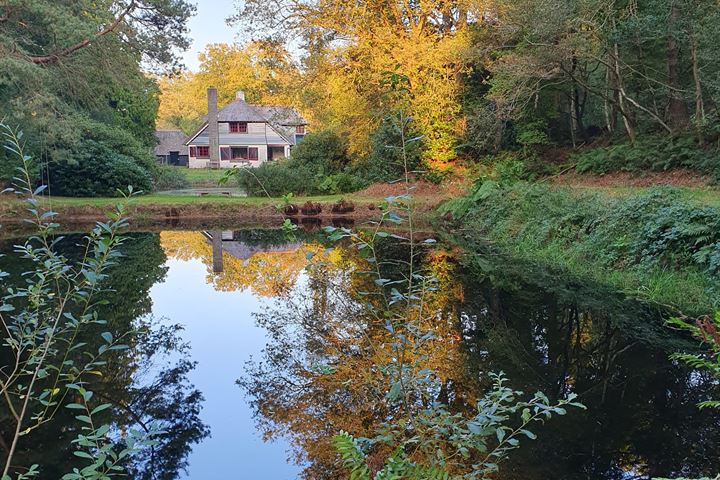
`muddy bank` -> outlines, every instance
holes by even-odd
[[[381,212],[375,203],[367,202],[360,203],[355,202],[353,211],[340,213],[331,211],[336,202],[319,202],[321,212],[314,215],[306,215],[299,211],[294,215],[286,215],[281,208],[271,205],[255,205],[223,203],[204,203],[181,205],[144,204],[138,205],[131,204],[126,207],[130,231],[227,229],[250,228],[276,228],[281,226],[286,218],[303,229],[308,230],[320,229],[326,226],[345,227],[358,227],[380,218]],[[54,218],[61,226],[61,232],[87,231],[98,221],[107,221],[106,213],[113,209],[109,205],[102,206],[56,206],[52,209],[59,214]],[[0,205],[0,238],[9,238],[23,236],[32,231],[32,226],[22,219],[28,218],[27,205],[21,203]],[[434,205],[421,204],[417,207],[421,217],[433,210]]]

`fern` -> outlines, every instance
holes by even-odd
[[[344,466],[350,471],[350,480],[370,480],[370,473],[366,462],[365,455],[355,438],[345,431],[342,431],[332,439],[333,445],[339,453],[343,461]]]

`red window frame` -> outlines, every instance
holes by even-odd
[[[235,146],[237,147],[229,147],[229,157],[230,161],[238,162],[241,161],[255,161],[259,160],[259,148],[257,147]],[[243,157],[241,149],[245,149],[245,153]],[[239,149],[240,151],[240,155],[236,156]]]
[[[305,134],[305,126],[303,125],[297,125],[295,129],[295,133],[298,134]]]
[[[197,154],[196,158],[209,158],[209,146],[197,146],[196,149]]]
[[[196,157],[197,155],[197,150],[195,146],[190,146],[189,151],[189,156],[192,157]]]
[[[247,133],[248,126],[247,122],[229,122],[229,129],[230,133]]]

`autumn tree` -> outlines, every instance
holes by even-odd
[[[292,104],[292,93],[298,80],[298,70],[286,49],[275,41],[256,41],[243,46],[224,44],[211,44],[200,55],[200,66],[197,73],[189,72],[163,77],[159,80],[161,92],[158,122],[162,128],[180,128],[188,133],[196,127],[207,112],[207,88],[213,86],[218,89],[218,101],[221,106],[233,101],[237,91],[244,91],[248,103]]]

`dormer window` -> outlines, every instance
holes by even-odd
[[[295,129],[296,130],[295,133],[297,134],[304,135],[305,133],[305,126],[303,125],[297,125]]]
[[[229,122],[229,129],[231,133],[247,133],[247,122]]]

